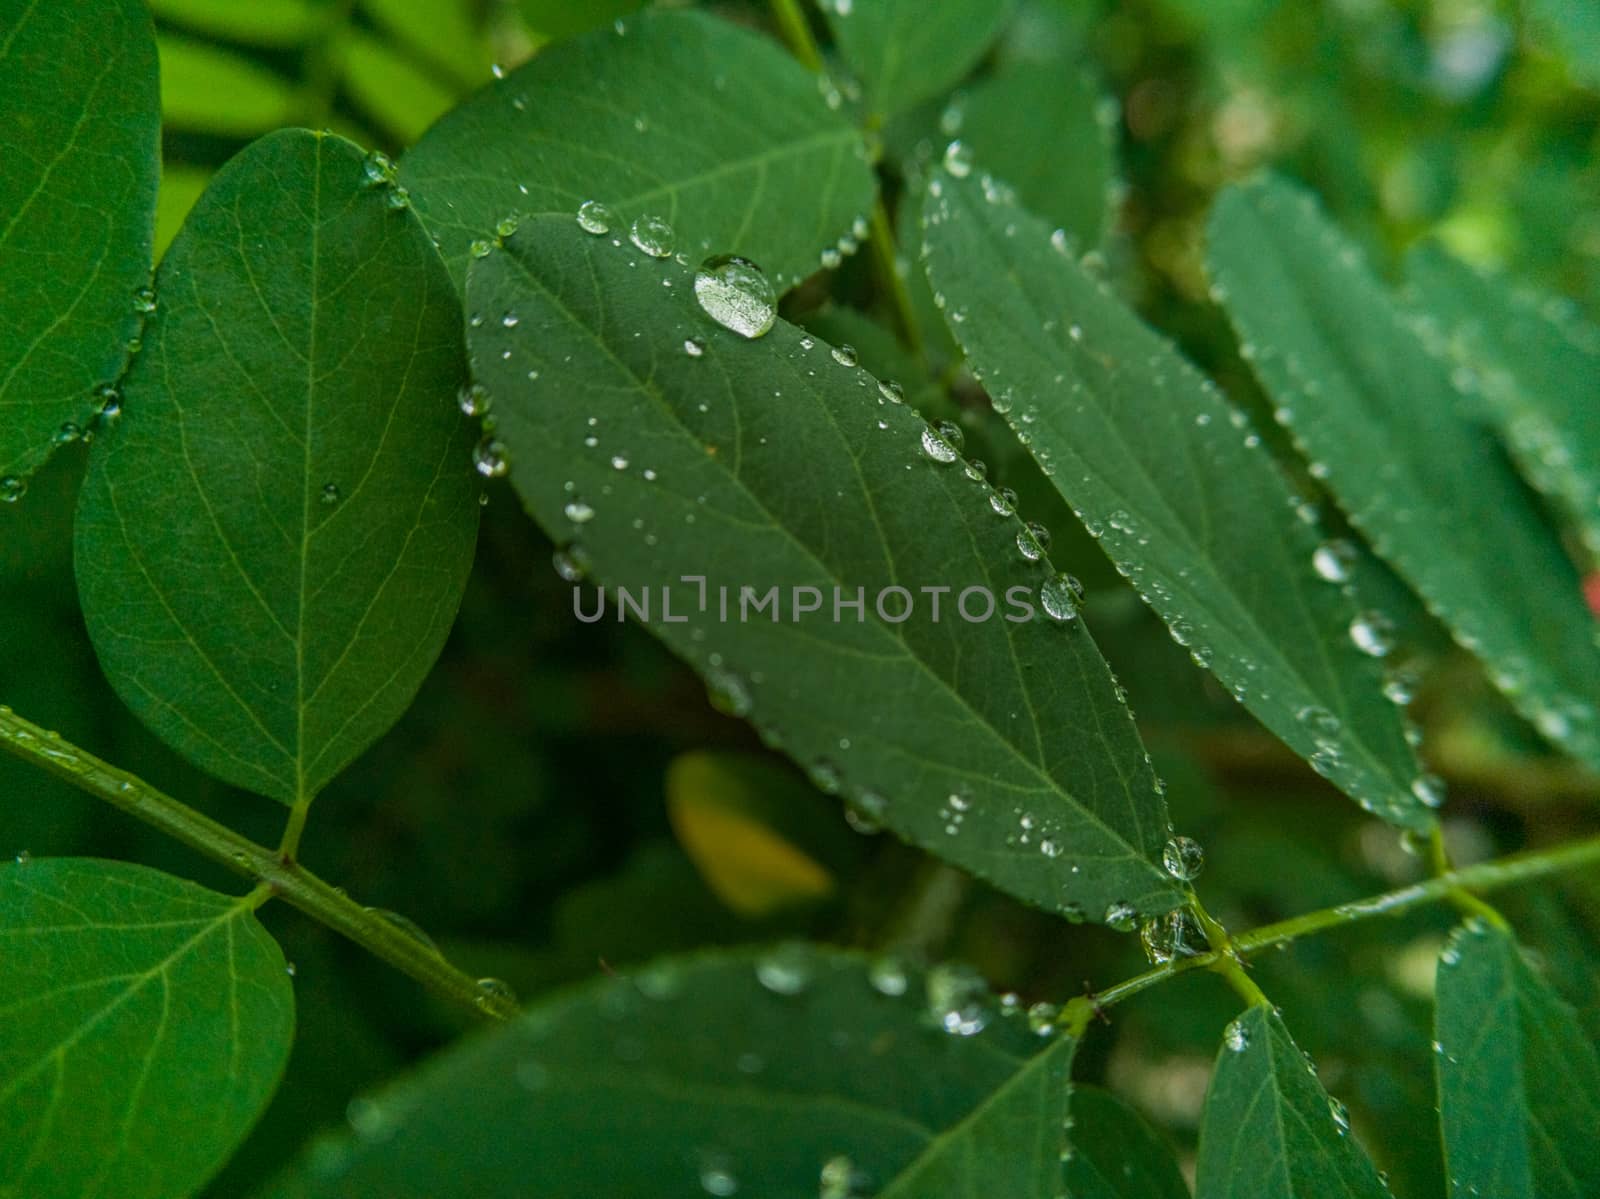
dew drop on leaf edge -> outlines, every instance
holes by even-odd
[[[758,265],[748,259],[735,255],[717,255],[705,260],[696,271],[693,286],[699,307],[718,324],[746,339],[761,338],[773,327],[777,313],[776,294],[773,285]]]

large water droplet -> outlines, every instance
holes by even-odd
[[[896,998],[904,995],[908,988],[908,976],[904,965],[899,958],[886,955],[873,960],[868,969],[868,980],[873,989],[884,996]]]
[[[1415,797],[1427,807],[1436,809],[1442,806],[1446,800],[1447,788],[1445,782],[1439,775],[1432,773],[1423,773],[1411,782],[1410,789]]]
[[[479,474],[487,478],[500,478],[507,474],[510,464],[509,454],[505,444],[492,437],[485,437],[475,448],[473,454],[474,465]]]
[[[1024,558],[1030,561],[1036,561],[1042,558],[1048,549],[1051,540],[1049,530],[1037,522],[1029,522],[1017,533],[1017,545]]]
[[[1247,1048],[1250,1042],[1249,1030],[1237,1019],[1228,1024],[1224,1031],[1224,1043],[1231,1052],[1241,1052]]]
[[[1128,932],[1134,929],[1137,919],[1137,911],[1133,906],[1125,902],[1115,901],[1108,905],[1104,917],[1104,923],[1109,927],[1118,932]]]
[[[638,249],[655,258],[669,258],[675,249],[675,234],[670,224],[663,218],[650,214],[644,214],[635,219],[629,233],[630,240]]]
[[[694,281],[694,291],[701,308],[720,325],[746,338],[759,338],[770,330],[776,318],[777,306],[774,288],[759,266],[747,259],[733,255],[721,255],[707,259],[697,270]]]
[[[970,146],[958,139],[952,141],[947,145],[943,158],[944,167],[949,173],[957,178],[965,178],[970,174],[974,163],[974,157]]]
[[[587,232],[597,236],[609,233],[616,219],[612,211],[602,203],[594,200],[588,200],[579,205],[576,216],[578,224]]]
[[[761,985],[772,993],[785,996],[799,995],[809,984],[812,976],[813,962],[811,953],[804,944],[790,943],[778,947],[761,958],[756,965],[756,976]]]
[[[957,964],[942,964],[931,968],[926,978],[926,997],[929,1014],[936,1026],[951,1035],[970,1036],[979,1033],[986,1027],[989,1019],[987,986],[979,975],[969,967]]]
[[[477,980],[478,995],[476,1001],[479,1008],[488,1012],[515,1006],[517,1002],[516,994],[509,984],[497,978],[485,977]]]
[[[1313,567],[1317,575],[1328,582],[1343,583],[1349,581],[1357,556],[1357,551],[1351,543],[1340,538],[1322,543],[1313,553]]]
[[[937,427],[925,426],[920,435],[921,446],[924,453],[934,461],[943,464],[953,463],[959,458],[961,439],[961,430],[948,422],[941,422]]]
[[[1395,644],[1395,627],[1388,617],[1378,611],[1366,611],[1357,615],[1348,628],[1352,642],[1363,652],[1374,657],[1382,657],[1391,652]]]
[[[832,348],[831,355],[836,362],[845,367],[855,367],[858,363],[858,355],[854,347],[848,344],[841,344]]]
[[[1205,857],[1203,847],[1194,839],[1184,836],[1172,836],[1163,847],[1163,865],[1169,875],[1180,881],[1191,881],[1203,871]]]
[[[1076,619],[1081,607],[1083,596],[1083,585],[1074,577],[1068,574],[1061,573],[1053,576],[1042,585],[1040,591],[1041,605],[1050,618],[1059,622],[1069,622]]]

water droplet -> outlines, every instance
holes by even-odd
[[[1041,605],[1050,618],[1059,622],[1069,622],[1076,619],[1080,610],[1084,593],[1082,585],[1074,576],[1060,572],[1041,585],[1040,594]]]
[[[767,990],[777,995],[792,996],[800,994],[810,984],[813,968],[813,960],[809,948],[800,943],[789,943],[778,947],[758,960],[755,968],[758,981]]]
[[[496,235],[500,238],[508,238],[515,234],[519,226],[519,221],[514,217],[508,216],[501,219],[495,226]]]
[[[969,1036],[979,1033],[986,1027],[989,1019],[987,987],[982,978],[972,968],[959,964],[940,964],[927,973],[925,989],[928,1013],[937,1027],[952,1035]]]
[[[25,849],[15,854],[14,861],[17,866],[25,866],[32,862],[31,852]]]
[[[819,1173],[819,1184],[818,1199],[861,1199],[866,1193],[870,1180],[864,1172],[857,1169],[849,1156],[837,1155],[824,1162]]]
[[[487,478],[499,478],[505,476],[509,470],[510,462],[507,446],[493,437],[485,436],[474,449],[473,456],[474,465],[479,474]]]
[[[70,444],[83,438],[83,431],[77,424],[69,421],[62,424],[53,435],[53,443],[58,446]]]
[[[705,260],[697,270],[694,280],[694,291],[700,307],[720,325],[746,338],[759,338],[770,330],[776,318],[777,306],[774,288],[759,266],[747,259],[733,255],[720,255]]]
[[[458,405],[461,412],[468,417],[483,417],[491,408],[491,399],[487,389],[480,384],[472,383],[461,387],[458,393]]]
[[[1447,791],[1446,783],[1439,775],[1432,773],[1423,773],[1411,782],[1410,789],[1414,796],[1427,807],[1436,809],[1441,807],[1445,802]]]
[[[949,173],[957,178],[965,178],[970,174],[974,163],[974,157],[970,146],[958,139],[950,142],[946,147],[943,158],[944,167]]]
[[[1030,561],[1036,561],[1042,558],[1047,551],[1050,543],[1050,534],[1047,528],[1036,522],[1029,522],[1017,533],[1017,545],[1024,558]]]
[[[484,239],[475,239],[469,245],[469,254],[476,259],[486,258],[492,250],[492,246],[490,242]]]
[[[584,231],[597,236],[609,233],[616,219],[612,211],[602,203],[594,200],[587,200],[580,204],[576,216],[577,222]]]
[[[0,476],[0,502],[15,503],[23,498],[27,490],[27,484],[25,480],[17,476]]]
[[[396,180],[397,174],[395,164],[384,152],[374,150],[366,155],[363,164],[363,170],[367,186],[374,187],[389,185]]]
[[[1164,867],[1169,875],[1180,881],[1193,881],[1203,870],[1205,858],[1203,847],[1194,839],[1184,836],[1172,836],[1164,845],[1162,858]]]
[[[1137,921],[1137,913],[1133,906],[1125,902],[1116,901],[1109,904],[1104,915],[1104,923],[1115,931],[1122,932],[1128,932],[1133,930]]]
[[[157,297],[154,288],[147,286],[142,286],[133,292],[133,311],[143,314],[153,313],[157,307]]]
[[[1329,1096],[1329,1103],[1330,1115],[1339,1134],[1343,1136],[1349,1132],[1350,1124],[1348,1112],[1344,1104],[1337,1099]]]
[[[699,358],[705,354],[706,344],[702,339],[692,337],[684,339],[683,346],[685,353],[691,357]]]
[[[898,404],[904,402],[904,391],[901,385],[893,380],[881,380],[878,385],[880,396],[886,401]]]
[[[850,344],[841,344],[832,348],[831,354],[834,360],[841,365],[847,367],[855,367],[858,362],[857,351]]]
[[[868,967],[868,981],[874,990],[887,997],[896,998],[904,995],[908,988],[908,976],[904,965],[899,958],[886,955],[874,959]]]
[[[516,313],[508,311],[501,317],[501,323],[504,328],[511,329],[516,327],[520,323],[520,319]]]
[[[1236,1019],[1230,1022],[1224,1030],[1224,1043],[1230,1052],[1241,1052],[1247,1048],[1250,1042],[1250,1035],[1248,1030],[1240,1020]]]
[[[1330,710],[1317,706],[1309,705],[1300,708],[1296,714],[1297,720],[1308,729],[1315,738],[1332,738],[1338,736],[1342,729],[1342,722]]]
[[[573,523],[581,524],[590,521],[595,516],[595,509],[581,498],[574,496],[564,505],[563,512],[566,518]]]
[[[120,415],[122,410],[123,396],[116,385],[107,383],[96,388],[94,393],[97,403],[97,412],[100,417],[107,420],[113,419]]]
[[[341,498],[341,491],[337,484],[329,482],[321,490],[321,503],[325,506],[336,506]]]
[[[655,258],[670,258],[675,247],[675,234],[669,223],[661,217],[650,214],[642,214],[632,224],[629,235],[630,241],[643,252]]]
[[[1395,642],[1395,630],[1392,621],[1380,612],[1366,611],[1357,615],[1348,628],[1352,643],[1362,652],[1374,657],[1384,657],[1393,650]]]
[[[957,427],[947,422],[941,422],[936,428],[932,426],[924,426],[920,436],[922,451],[932,460],[941,464],[949,464],[958,460],[961,434]],[[953,444],[949,434],[954,434],[956,440]]]
[[[739,1184],[726,1159],[717,1153],[703,1156],[699,1171],[699,1181],[702,1188],[708,1195],[719,1197],[733,1196],[738,1192]]]
[[[992,510],[999,516],[1010,516],[1014,514],[1018,500],[1015,490],[1003,487],[994,491],[989,497],[989,502]]]
[[[1185,910],[1180,909],[1146,920],[1140,927],[1141,942],[1149,960],[1156,965],[1164,964],[1178,958],[1194,956],[1206,951],[1207,945],[1203,932],[1192,915]]]
[[[748,686],[739,675],[721,668],[710,668],[706,674],[705,679],[709,703],[718,711],[737,718],[743,718],[749,715],[753,706],[753,700]]]
[[[490,1012],[508,1007],[514,1007],[517,1003],[516,994],[509,984],[497,978],[485,977],[477,980],[478,995],[476,1001],[478,1008]]]
[[[1349,581],[1357,556],[1357,551],[1350,542],[1340,539],[1323,542],[1313,553],[1313,568],[1318,576],[1328,582],[1343,583]]]

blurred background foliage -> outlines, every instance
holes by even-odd
[[[968,961],[1025,1000],[1065,998],[1143,967],[1134,937],[1064,925],[1021,907],[853,819],[709,702],[692,674],[633,626],[578,624],[545,540],[498,485],[488,498],[475,576],[447,651],[408,717],[317,801],[306,843],[308,864],[368,904],[404,912],[468,970],[513,980],[523,996],[670,950],[794,935]],[[1475,263],[1504,268],[1600,316],[1600,7],[1548,0],[1027,0],[980,70],[1068,59],[1117,102],[1103,111],[1122,176],[1108,257],[1117,282],[1245,405],[1260,403],[1220,317],[1206,302],[1200,250],[1203,214],[1218,187],[1268,162],[1308,182],[1383,264],[1429,233]],[[159,24],[166,130],[157,248],[164,249],[212,172],[250,139],[281,125],[325,127],[395,155],[496,70],[638,6],[622,0],[150,0]],[[1422,874],[1415,848],[1360,813],[1258,727],[1175,646],[1006,441],[984,454],[1055,534],[1092,590],[1089,624],[1130,693],[1167,784],[1176,826],[1208,847],[1202,894],[1225,923],[1244,927],[1357,896]],[[1434,910],[1301,943],[1258,968],[1330,1087],[1345,1098],[1399,1195],[1443,1195],[1432,1095],[1428,994],[1449,914]],[[102,681],[80,619],[71,572],[70,530],[84,447],[68,446],[35,481],[25,504],[0,507],[0,700],[258,838],[276,838],[281,809],[206,779],[138,727]],[[209,1193],[241,1195],[319,1125],[341,1119],[349,1096],[462,1031],[463,1018],[325,931],[274,905],[264,913],[295,963],[301,1029],[286,1083],[258,1131]],[[1554,840],[1593,823],[1600,785],[1546,753],[1411,600],[1379,573],[1413,654],[1424,755],[1451,782],[1448,837],[1460,861]],[[1192,976],[1131,1001],[1080,1053],[1079,1078],[1109,1083],[1191,1149],[1216,1037],[1237,1001],[1215,980]],[[0,839],[14,852],[131,857],[226,889],[232,879],[51,779],[0,758]],[[959,410],[981,439],[981,401],[958,373],[920,381],[890,333],[824,296],[872,307],[864,258],[790,296],[789,314],[856,344],[931,412]],[[1564,946],[1559,982],[1600,1034],[1600,880],[1504,900],[1533,947]],[[941,147],[940,122],[960,94],[883,133],[889,196]],[[715,4],[729,19],[764,26],[760,4]],[[1034,143],[1034,156],[1095,151]]]

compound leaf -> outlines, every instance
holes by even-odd
[[[513,481],[530,512],[607,586],[667,598],[643,615],[650,628],[706,676],[720,705],[753,720],[762,733],[868,817],[1019,897],[1052,910],[1099,918],[1114,904],[1163,911],[1179,901],[1175,885],[1153,862],[1168,832],[1163,802],[1126,707],[1066,588],[1031,535],[954,447],[845,355],[782,321],[753,341],[718,325],[696,304],[694,271],[582,230],[565,215],[525,222],[499,252],[473,264],[468,291],[474,372],[492,395],[500,435],[511,449]]]
[[[9,2],[0,8],[0,250],[0,501],[19,498],[26,476],[43,462],[64,425],[86,426],[97,408],[96,388],[116,381],[141,322],[134,295],[149,279],[159,167],[160,109],[154,29],[139,0],[83,0],[71,3]]]
[[[1279,1016],[1264,1006],[1253,1006],[1230,1025],[1217,1058],[1202,1117],[1195,1199],[1387,1199],[1389,1193],[1369,1158],[1349,1132],[1346,1112],[1323,1088],[1306,1057],[1294,1043]]]
[[[946,301],[945,318],[996,405],[1104,549],[1201,665],[1215,673],[1260,721],[1362,805],[1398,824],[1422,828],[1431,822],[1417,766],[1398,710],[1383,697],[1381,667],[1353,643],[1350,631],[1359,614],[1352,598],[1318,570],[1342,580],[1346,567],[1297,511],[1297,496],[1237,410],[1194,368],[1067,255],[1056,251],[1049,227],[1015,206],[994,181],[939,175],[925,208],[929,279]]]
[[[157,277],[158,307],[125,382],[125,412],[96,440],[79,508],[75,548],[80,595],[98,655],[118,694],[163,738],[213,775],[288,803],[308,799],[403,712],[443,643],[463,590],[475,542],[479,494],[471,469],[471,430],[454,401],[464,371],[457,300],[425,233],[388,185],[373,183],[359,149],[336,137],[289,130],[258,141],[218,173],[168,252]]]
[[[1594,1152],[1594,1130],[1600,1127],[1600,1060],[1573,1011],[1524,960],[1513,936],[1476,921],[1456,931],[1441,956],[1437,972],[1435,1040],[1440,1116],[1452,1196],[1501,1196],[1531,1199],[1576,1199],[1600,1193],[1600,1156]]]
[[[357,1136],[322,1142],[270,1194],[281,1199],[417,1199],[457,1193],[464,1177],[478,1199],[543,1195],[588,1199],[641,1195],[689,1199],[738,1194],[793,1199],[869,1194],[888,1199],[933,1199],[966,1194],[1055,1199],[1061,1188],[1061,1152],[1073,1039],[1035,1037],[1019,1015],[1002,1016],[966,972],[937,968],[925,976],[894,963],[794,945],[764,955],[714,954],[655,962],[632,977],[600,980],[538,1005],[508,1026],[445,1053],[414,1076],[351,1107]]]
[[[221,895],[147,867],[88,859],[43,859],[0,866],[0,1014],[0,1195],[45,1199],[113,1195],[120,1199],[175,1199],[197,1190],[243,1139],[278,1085],[294,1033],[293,995],[281,950],[255,917],[250,899]]]
[[[1419,594],[1460,643],[1484,662],[1493,681],[1544,735],[1590,765],[1600,765],[1600,650],[1577,572],[1489,429],[1468,418],[1447,361],[1433,354],[1352,245],[1318,211],[1310,196],[1268,176],[1222,194],[1212,216],[1207,259],[1224,305],[1282,422],[1365,538]]]
[[[1014,0],[946,0],[930,5],[921,0],[823,0],[822,10],[846,64],[859,79],[866,93],[869,116],[877,120],[897,115],[938,94],[959,81],[978,63],[1010,18]]]
[[[1093,1086],[1074,1086],[1071,1099],[1068,1138],[1071,1150],[1065,1166],[1066,1194],[1076,1199],[1188,1199],[1189,1192],[1171,1144],[1140,1115],[1113,1094]]]
[[[1509,281],[1478,272],[1432,243],[1417,247],[1407,256],[1406,274],[1411,296],[1422,318],[1445,339],[1446,353],[1469,372],[1528,482],[1564,508],[1592,554],[1600,555],[1600,331],[1555,297],[1540,297],[1512,286]]]
[[[771,41],[695,12],[647,11],[627,19],[621,34],[608,27],[553,46],[447,115],[403,157],[402,176],[458,282],[464,279],[471,244],[491,237],[504,217],[558,212],[570,219],[584,201],[597,201],[615,214],[614,236],[626,237],[630,222],[644,214],[663,218],[674,228],[677,250],[698,257],[710,251],[739,253],[760,263],[782,285],[819,270],[819,258],[872,204],[875,187],[861,135],[825,105],[814,78]]]

